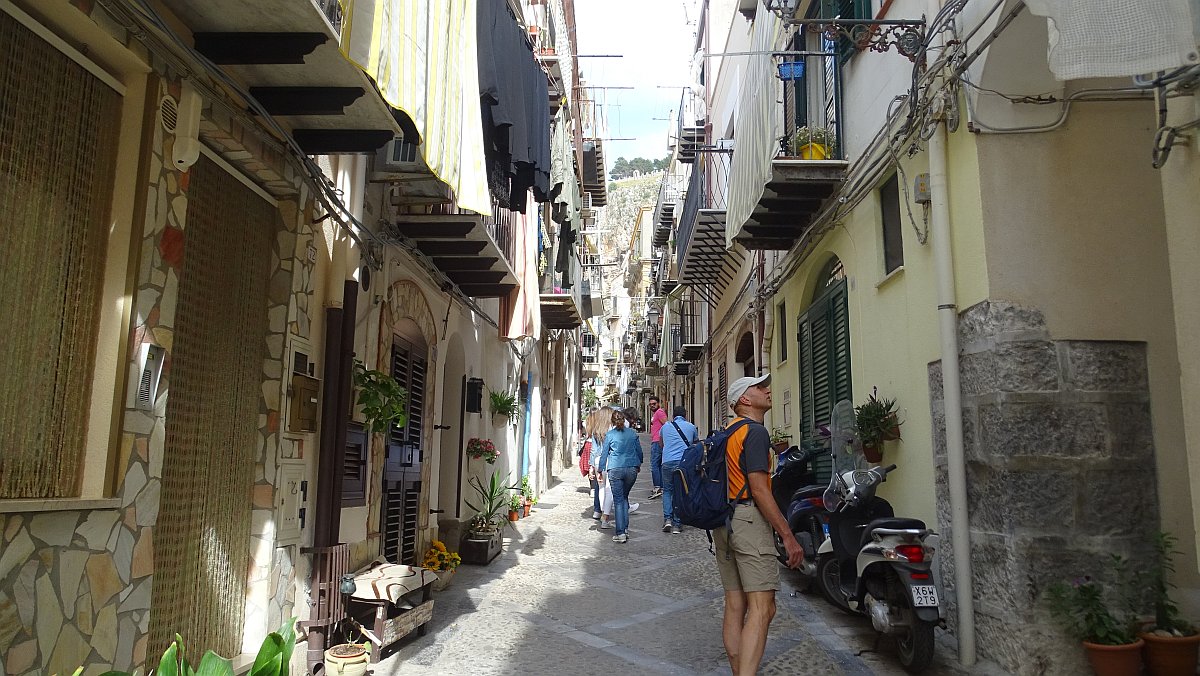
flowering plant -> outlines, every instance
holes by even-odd
[[[467,441],[466,448],[466,453],[473,459],[483,459],[489,464],[493,464],[498,457],[498,453],[493,443],[488,439],[471,438]]]
[[[434,540],[424,556],[421,565],[422,567],[430,570],[439,571],[454,570],[461,562],[460,555],[456,552],[448,551],[444,543],[438,540]]]
[[[1120,582],[1128,579],[1128,562],[1122,557],[1113,554],[1110,563],[1113,573],[1113,579],[1119,581],[1107,593],[1100,583],[1087,575],[1068,584],[1059,582],[1050,586],[1047,594],[1050,611],[1063,625],[1067,632],[1079,639],[1090,643],[1106,645],[1124,645],[1136,642],[1136,599],[1127,585]]]

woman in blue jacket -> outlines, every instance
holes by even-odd
[[[638,435],[629,424],[633,421],[620,411],[614,411],[612,415],[613,428],[606,434],[603,442],[600,465],[606,468],[613,495],[616,526],[616,533],[613,537],[613,542],[624,543],[628,541],[629,504],[628,498],[643,461],[643,453]]]

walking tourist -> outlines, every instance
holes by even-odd
[[[676,406],[673,411],[674,419],[664,426],[662,458],[662,502],[664,518],[663,531],[678,535],[681,531],[679,518],[674,515],[673,476],[687,447],[698,440],[698,431],[696,426],[686,420],[687,410],[681,406]]]
[[[585,444],[590,446],[587,461],[587,471],[593,499],[593,508],[592,519],[600,520],[602,515],[601,502],[601,490],[597,465],[604,435],[609,427],[609,422],[605,419],[611,417],[611,412],[606,408],[600,408],[588,414],[584,422]]]
[[[625,413],[614,411],[611,419],[613,427],[606,435],[602,447],[602,463],[607,469],[607,481],[611,487],[614,505],[615,529],[614,542],[623,543],[628,541],[629,504],[628,497],[643,461],[643,452],[637,433],[631,428],[632,418]]]
[[[787,565],[794,568],[803,561],[803,552],[772,497],[769,476],[771,460],[770,436],[763,424],[764,415],[771,407],[770,374],[739,378],[728,389],[728,400],[736,416],[731,425],[745,419],[749,421],[731,434],[726,445],[727,495],[735,504],[730,526],[719,527],[713,533],[716,549],[716,558],[724,592],[723,640],[733,674],[745,676],[756,673],[761,662],[770,623],[775,613],[775,592],[779,589],[780,581],[772,530],[781,536],[787,553]]]
[[[665,411],[660,407],[660,401],[657,396],[651,396],[649,400],[649,408],[651,415],[650,427],[651,443],[651,471],[653,487],[648,499],[655,499],[663,496],[663,475],[661,466],[663,461],[663,446],[662,429],[667,419]]]

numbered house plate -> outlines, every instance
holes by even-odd
[[[935,585],[916,585],[911,587],[914,607],[938,607],[938,598]]]

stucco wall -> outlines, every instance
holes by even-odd
[[[1178,561],[1181,586],[1197,587],[1191,483],[1183,429],[1179,358],[1160,175],[1148,163],[1154,124],[1153,106],[1148,102],[1077,104],[1060,131],[1039,134],[979,137],[990,297],[1038,309],[1043,314],[1050,338],[1057,340],[1130,341],[1146,343],[1162,527],[1181,537],[1187,555]]]

